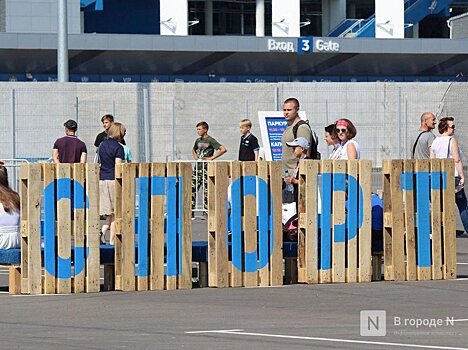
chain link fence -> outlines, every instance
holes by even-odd
[[[256,112],[281,110],[282,101],[289,97],[297,97],[313,128],[319,136],[323,135],[323,127],[342,117],[352,119],[358,130],[356,139],[361,146],[361,158],[372,159],[375,168],[380,167],[382,159],[406,158],[410,151],[412,140],[418,129],[422,112],[440,110],[442,115],[451,115],[456,118],[457,134],[462,150],[468,147],[468,121],[465,115],[468,110],[468,82],[457,82],[452,85],[443,103],[439,103],[450,83],[316,83],[212,83],[152,83],[148,84],[120,83],[0,83],[0,155],[0,159],[25,159],[31,161],[46,160],[50,157],[54,141],[64,135],[63,123],[68,119],[76,119],[78,123],[78,136],[87,144],[89,160],[94,158],[94,141],[97,134],[102,131],[101,116],[109,112],[127,127],[126,140],[136,161],[192,160],[191,150],[196,136],[195,124],[205,119],[210,125],[209,133],[227,148],[228,152],[222,159],[236,159],[239,145],[239,121],[244,118],[250,118],[254,124],[252,132],[261,136]],[[325,142],[321,140],[318,150],[324,155],[328,155]]]

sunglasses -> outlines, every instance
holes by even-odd
[[[453,126],[447,126],[450,128],[454,130],[456,129],[455,126],[456,125],[451,125]]]
[[[347,129],[346,128],[340,129],[342,128],[336,128],[336,132],[339,133],[346,133],[347,131]]]

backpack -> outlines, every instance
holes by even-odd
[[[298,215],[296,214],[290,218],[283,226],[283,241],[296,242],[298,241]]]
[[[300,125],[306,124],[308,127],[311,133],[311,144],[308,150],[307,154],[307,158],[310,159],[316,159],[320,160],[321,159],[321,155],[318,151],[318,138],[314,131],[312,130],[310,126],[309,121],[305,120],[299,120],[294,126],[292,132],[293,130],[293,135],[295,140],[297,137],[297,132]]]

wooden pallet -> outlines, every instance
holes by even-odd
[[[446,160],[434,159],[432,160],[387,160],[383,162],[384,204],[384,261],[385,267],[384,274],[386,280],[429,280],[452,279],[456,278],[456,233],[454,167],[453,160]]]
[[[116,183],[115,190],[116,204],[115,208],[116,222],[115,263],[115,286],[117,290],[129,291],[186,289],[192,287],[191,274],[191,244],[192,240],[191,221],[191,163],[131,163],[118,165],[116,169]],[[138,240],[135,244],[135,227],[137,221]],[[167,249],[166,258],[164,248],[166,244]],[[165,270],[165,259],[168,265]],[[138,205],[138,221],[136,210]]]
[[[298,281],[302,283],[310,283],[365,282],[371,281],[372,275],[371,240],[371,162],[366,160],[333,160],[318,161],[309,160],[301,162],[300,169],[299,200],[298,269]]]
[[[282,284],[283,274],[282,252],[281,197],[281,162],[214,162],[208,164],[208,229],[209,233],[208,242],[209,246],[208,263],[209,272],[208,283],[212,287],[269,286]],[[229,239],[227,233],[229,219],[231,232]],[[228,208],[228,191],[230,191],[230,202]],[[232,259],[229,259],[229,245]]]
[[[94,164],[27,164],[21,166],[20,172],[21,220],[21,293],[26,294],[59,294],[90,292],[98,292],[100,287],[99,278],[99,222],[98,207],[99,203],[98,166]],[[44,210],[44,239],[41,243],[41,210]],[[45,276],[41,275],[44,266]],[[73,260],[71,259],[72,249],[74,254]],[[42,244],[44,245],[42,258]]]

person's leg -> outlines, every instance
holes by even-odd
[[[463,187],[459,192],[456,192],[455,196],[455,200],[465,232],[468,232],[468,205],[466,195]],[[459,177],[455,177],[455,187],[458,188],[460,178]]]
[[[115,218],[114,214],[110,215],[109,214],[110,228],[110,239],[109,244],[111,245],[115,245]]]
[[[104,223],[101,229],[101,242],[105,244],[106,242],[105,236],[107,231],[109,230],[111,222],[110,221],[110,217],[111,216],[107,215]]]
[[[456,195],[456,203],[465,232],[468,232],[468,207],[467,198],[464,189],[461,189]]]

